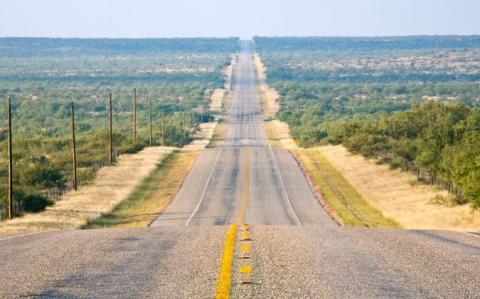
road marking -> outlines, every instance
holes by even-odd
[[[200,199],[194,210],[187,221],[185,225],[185,226],[189,226],[190,223],[193,218],[199,209],[200,206],[204,199],[209,185],[212,177],[215,170],[220,156],[223,150],[223,147],[221,147],[217,154],[214,164],[211,171],[209,175]]]
[[[250,149],[246,146],[243,151],[244,158],[242,196],[241,201],[242,199],[238,217],[238,224],[233,224],[230,228],[227,234],[221,268],[217,284],[216,294],[216,298],[229,298],[232,281],[232,275],[233,261],[235,250],[235,244],[237,240],[237,236],[238,226],[240,226],[241,232],[239,241],[244,242],[251,241],[249,229],[249,225],[245,223],[250,191]],[[243,255],[238,257],[239,260],[250,259],[249,253],[251,248],[249,244],[241,244],[239,248]],[[249,264],[240,265],[239,271],[247,276],[248,276],[253,272],[253,266]],[[202,193],[202,197],[195,210],[186,225],[188,226],[189,223],[198,209],[204,197]],[[251,128],[249,127],[242,126],[242,135],[245,135],[245,129]],[[243,281],[242,284],[248,285],[254,283],[250,281]],[[204,191],[205,194],[213,169],[207,181],[207,185]],[[238,105],[234,106],[238,113]],[[242,110],[245,110],[245,106],[241,106]],[[237,93],[236,97],[241,97]],[[217,162],[215,162],[214,169],[215,167]]]
[[[286,189],[286,188],[283,177],[279,168],[277,159],[270,144],[268,144],[268,148],[270,153],[272,157],[272,163],[279,177],[283,191],[287,198],[287,202],[289,206],[289,208],[296,221],[298,226],[299,226],[303,225],[299,218],[296,214],[293,208],[290,197]]]
[[[244,244],[240,246],[240,250],[244,252],[245,253],[251,252],[250,251],[251,248],[249,244]]]
[[[243,273],[248,274],[252,272],[253,270],[253,266],[251,265],[242,265],[240,268],[240,272]]]
[[[243,231],[245,232],[242,232],[240,236],[241,236],[241,238],[245,239],[249,239],[250,237],[250,235],[248,231]]]
[[[0,242],[3,241],[19,238],[25,237],[38,234],[43,233],[45,232],[35,232],[33,233],[29,233],[21,235],[17,235],[4,238],[0,239]]]
[[[243,196],[243,201],[242,206],[239,213],[239,223],[242,225],[246,224],[245,223],[245,214],[248,207],[248,203],[250,187],[250,158],[249,156],[250,152],[248,148],[244,148],[244,171],[243,182],[244,182],[242,190]]]
[[[230,294],[231,281],[232,275],[233,260],[237,229],[237,225],[233,223],[230,227],[227,234],[224,245],[224,254],[222,260],[219,277],[217,282],[216,297],[218,299],[229,298]]]
[[[473,233],[468,232],[464,232],[464,234],[466,234],[470,236],[477,237],[475,238],[480,238],[480,235]]]

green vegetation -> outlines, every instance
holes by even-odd
[[[302,163],[307,169],[326,202],[330,205],[345,225],[360,227],[399,227],[399,224],[392,220],[383,216],[381,212],[369,204],[350,184],[328,161],[322,154],[314,149],[300,149],[295,151],[302,161]]]
[[[479,146],[480,142],[480,57],[480,36],[441,36],[437,37],[352,38],[256,38],[257,47],[268,70],[268,83],[280,93],[281,108],[278,117],[289,124],[294,138],[304,147],[325,143],[343,144],[351,151],[390,164],[392,168],[400,168],[415,173],[420,180],[440,186],[448,190],[455,196],[457,203],[470,202],[474,208],[480,208],[480,158]]]
[[[71,161],[70,126],[70,101],[75,103],[79,183],[84,185],[94,178],[96,171],[107,162],[108,94],[113,94],[113,139],[115,154],[138,152],[149,143],[149,101],[152,100],[153,136],[153,145],[159,145],[161,140],[161,123],[162,112],[166,117],[164,142],[168,145],[181,146],[189,140],[199,121],[208,121],[211,117],[205,114],[199,119],[200,113],[205,110],[213,89],[223,87],[223,70],[230,61],[230,55],[237,49],[237,38],[223,39],[62,39],[37,38],[0,38],[0,149],[0,174],[3,179],[7,177],[6,128],[6,96],[12,97],[15,170],[15,214],[21,214],[27,206],[25,198],[40,197],[39,202],[49,204],[70,186]],[[133,141],[132,118],[133,88],[137,88],[137,142]],[[6,178],[0,181],[0,219],[5,218],[6,192]],[[170,116],[173,116],[173,129],[170,129]]]

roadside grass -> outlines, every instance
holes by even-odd
[[[417,181],[414,174],[397,169],[393,170],[388,165],[378,164],[376,160],[368,159],[360,155],[351,154],[343,145],[327,145],[314,148],[328,160],[358,192],[366,200],[380,210],[386,216],[396,220],[404,229],[424,229],[470,231],[480,231],[480,212],[474,212],[468,204],[454,204],[447,191],[439,189],[434,186]]]
[[[224,141],[227,127],[223,119],[220,119],[217,124],[215,128],[211,139],[210,140],[209,145],[208,143],[207,148],[211,148],[218,147],[222,145]]]
[[[367,227],[400,228],[399,224],[393,220],[383,216],[379,210],[369,204],[343,176],[339,171],[335,169],[325,157],[317,149],[298,149],[294,151],[300,159],[317,188],[318,192],[322,194],[324,199],[331,207],[343,223],[348,226],[359,227]]]
[[[165,158],[140,185],[139,184],[129,196],[110,212],[89,221],[82,228],[87,229],[113,227],[146,227],[168,206],[178,190],[197,157],[200,151],[175,151]]]
[[[282,146],[281,138],[278,135],[277,130],[275,126],[272,122],[272,120],[265,120],[264,123],[265,131],[266,129],[267,138],[271,146],[275,148],[281,148]]]

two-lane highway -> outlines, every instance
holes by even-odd
[[[233,297],[286,298],[315,298],[334,297],[341,298],[390,297],[417,298],[421,297],[480,298],[480,237],[457,232],[372,229],[358,229],[339,227],[323,209],[298,165],[288,150],[268,147],[263,126],[261,109],[255,86],[255,74],[252,57],[253,42],[243,42],[234,76],[233,94],[228,113],[228,128],[224,144],[218,148],[206,149],[199,157],[172,203],[150,228],[134,229],[107,229],[46,233],[0,240],[0,297],[43,297],[144,298],[210,298],[227,294]]]
[[[205,150],[188,176],[181,190],[169,208],[157,220],[152,226],[183,225],[228,225],[238,221],[242,205],[242,194],[248,193],[249,204],[245,211],[245,222],[254,225],[260,224],[279,225],[295,225],[310,224],[337,225],[322,207],[309,187],[308,183],[295,160],[286,149],[272,149],[267,143],[260,102],[258,98],[255,82],[255,71],[253,61],[252,43],[244,42],[242,46],[243,50],[238,57],[238,66],[233,78],[234,86],[231,105],[228,114],[228,125],[224,144],[219,148]],[[246,191],[245,186],[249,187]]]

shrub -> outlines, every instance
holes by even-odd
[[[25,195],[22,199],[22,207],[24,211],[28,212],[32,212],[34,213],[42,211],[48,206],[50,206],[54,203],[52,201],[43,196],[34,194],[28,194],[30,195]]]

